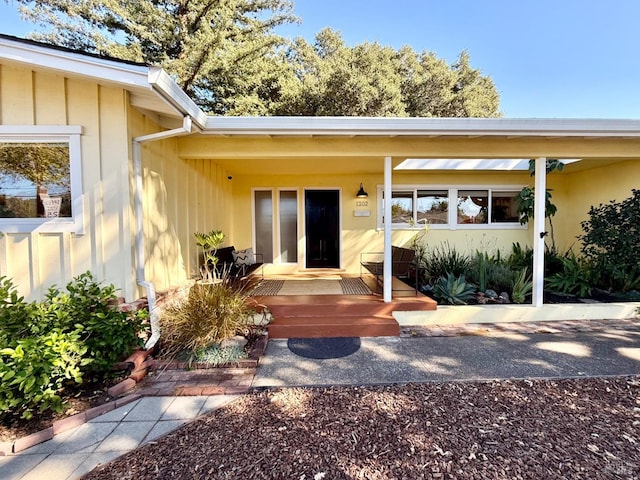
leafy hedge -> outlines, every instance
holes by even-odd
[[[75,278],[61,291],[55,287],[50,288],[41,302],[27,302],[21,297],[10,279],[0,276],[0,414],[19,414],[24,418],[31,418],[35,410],[42,412],[47,410],[60,411],[62,407],[62,397],[67,386],[81,383],[88,378],[100,378],[110,371],[112,365],[141,343],[140,335],[147,312],[123,313],[114,308],[116,296],[114,287],[101,285],[87,272]]]

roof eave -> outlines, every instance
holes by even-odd
[[[223,135],[250,135],[291,136],[303,135],[322,136],[494,136],[556,137],[640,137],[640,120],[586,119],[519,119],[497,118],[396,118],[336,117],[208,117],[203,133]]]

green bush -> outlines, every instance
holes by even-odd
[[[228,277],[223,277],[220,283],[197,283],[193,285],[184,299],[176,301],[169,305],[161,315],[161,346],[164,357],[176,357],[181,351],[186,350],[193,352],[215,345],[235,335],[247,332],[251,317],[255,312],[254,308],[247,302],[246,286]]]
[[[468,268],[470,261],[469,256],[458,251],[451,245],[447,241],[425,252],[425,265],[427,272],[428,279],[432,281],[437,281],[440,277],[445,277],[449,274],[456,276],[463,275]]]
[[[580,223],[584,233],[578,237],[582,242],[582,254],[593,264],[598,275],[596,279],[598,286],[614,291],[626,292],[635,289],[640,289],[640,230],[640,190],[632,189],[632,196],[620,202],[611,201],[607,204],[601,204],[597,207],[591,207],[589,211],[589,219]]]
[[[495,254],[491,255],[478,251],[475,256],[470,261],[464,273],[468,281],[478,286],[478,291],[485,292],[488,288],[498,292],[509,292],[515,279],[516,272],[512,270],[507,259],[502,258],[499,251]]]
[[[142,342],[138,335],[142,328],[143,313],[127,314],[116,310],[113,306],[115,291],[112,286],[102,286],[94,281],[90,273],[84,273],[68,284],[64,293],[52,286],[42,302],[27,302],[19,295],[11,280],[0,277],[0,391],[0,414],[19,414],[25,418],[30,418],[36,410],[42,412],[49,410],[59,411],[62,407],[62,397],[67,387],[83,382],[88,375],[99,376],[109,372],[113,363],[130,353],[131,349]]]
[[[563,267],[561,272],[556,273],[545,280],[547,288],[562,293],[587,297],[591,294],[591,283],[592,271],[589,264],[575,255],[572,251],[568,251],[564,257],[559,257]]]

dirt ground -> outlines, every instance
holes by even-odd
[[[625,479],[640,478],[640,376],[626,378],[475,382],[371,387],[302,388],[253,393],[109,464],[99,468],[82,478],[99,480],[156,479],[289,479],[303,480],[356,479]]]

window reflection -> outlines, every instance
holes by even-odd
[[[459,224],[488,224],[488,190],[458,190],[458,203],[457,220]]]
[[[69,147],[67,143],[0,143],[0,218],[37,218],[72,217],[71,199],[70,162]]]

